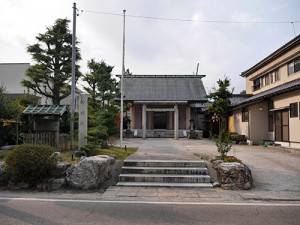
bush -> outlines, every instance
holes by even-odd
[[[230,139],[230,135],[225,129],[219,136],[216,140],[216,144],[218,151],[221,155],[221,158],[224,159],[227,155],[227,154],[230,150],[232,146],[232,140]]]
[[[40,182],[44,179],[50,177],[51,174],[56,164],[56,160],[51,158],[50,157],[53,152],[55,152],[55,149],[49,146],[43,145],[24,144],[18,146],[11,151],[7,156],[5,160],[5,165],[4,169],[6,173],[9,180],[15,182],[24,182],[29,183],[30,186],[33,186]]]
[[[97,145],[92,144],[88,144],[83,146],[80,148],[80,151],[82,151],[86,152],[87,157],[94,156],[98,154],[97,147]]]

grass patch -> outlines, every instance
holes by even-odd
[[[223,160],[225,162],[236,162],[241,163],[243,162],[239,159],[233,156],[224,156],[223,158],[220,156],[216,156],[216,158],[214,159],[219,160]]]
[[[104,149],[100,148],[96,149],[96,155],[107,155],[115,157],[115,159],[120,160],[124,160],[130,155],[136,152],[137,148],[126,148],[126,152],[124,148],[120,149],[119,147],[111,146],[107,149]],[[79,160],[80,159],[76,157],[75,156],[73,161],[72,159],[72,153],[74,152],[68,151],[64,151],[62,152],[61,153],[61,161],[66,162],[73,164],[77,163]],[[0,161],[4,161],[6,156],[10,150],[1,150],[0,153]]]
[[[119,160],[124,160],[130,155],[136,152],[137,148],[128,148],[127,147],[126,152],[124,148],[121,149],[121,148],[113,146],[111,146],[107,149],[97,148],[95,151],[95,155],[107,155],[112,156],[116,159]],[[72,153],[74,152],[68,151],[61,153],[61,160],[69,163],[74,164],[78,162],[80,158],[74,157],[74,160],[72,160]]]

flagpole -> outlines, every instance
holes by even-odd
[[[123,49],[122,66],[122,73],[120,82],[121,84],[121,88],[120,92],[121,96],[121,104],[120,121],[120,148],[122,148],[123,144],[123,111],[124,111],[123,100],[124,95],[123,90],[123,79],[125,72],[125,16],[126,10],[123,10]]]
[[[71,121],[70,128],[70,133],[71,138],[70,142],[70,150],[73,151],[74,151],[74,121],[75,103],[75,87],[76,83],[75,82],[76,64],[75,65],[76,59],[76,12],[77,8],[76,7],[76,3],[73,3],[73,24],[72,43],[72,74],[71,93],[71,118],[70,123]]]

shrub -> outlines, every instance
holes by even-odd
[[[80,148],[80,151],[82,151],[86,152],[87,157],[94,156],[98,154],[97,147],[97,145],[92,144],[88,144],[83,146]]]
[[[49,146],[43,145],[24,144],[18,146],[11,151],[7,156],[5,160],[5,165],[4,169],[6,173],[9,180],[16,182],[24,182],[29,183],[30,186],[33,186],[40,182],[44,179],[49,177],[54,169],[56,164],[56,160],[51,158],[50,157],[53,152],[55,152],[55,149]]]
[[[230,134],[225,130],[224,129],[216,140],[216,144],[218,151],[221,154],[221,158],[224,159],[227,155],[227,154],[230,150],[232,146],[232,140],[230,138]]]

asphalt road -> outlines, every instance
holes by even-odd
[[[122,225],[141,224],[185,224],[222,225],[226,224],[234,225],[239,224],[280,225],[284,224],[295,225],[299,225],[300,217],[300,204],[266,203],[198,203],[178,202],[174,203],[150,202],[121,202],[81,200],[40,199],[24,199],[0,198],[0,225],[19,225],[23,224],[50,225],[65,224],[72,225],[83,224],[87,225],[96,224],[118,224]]]

